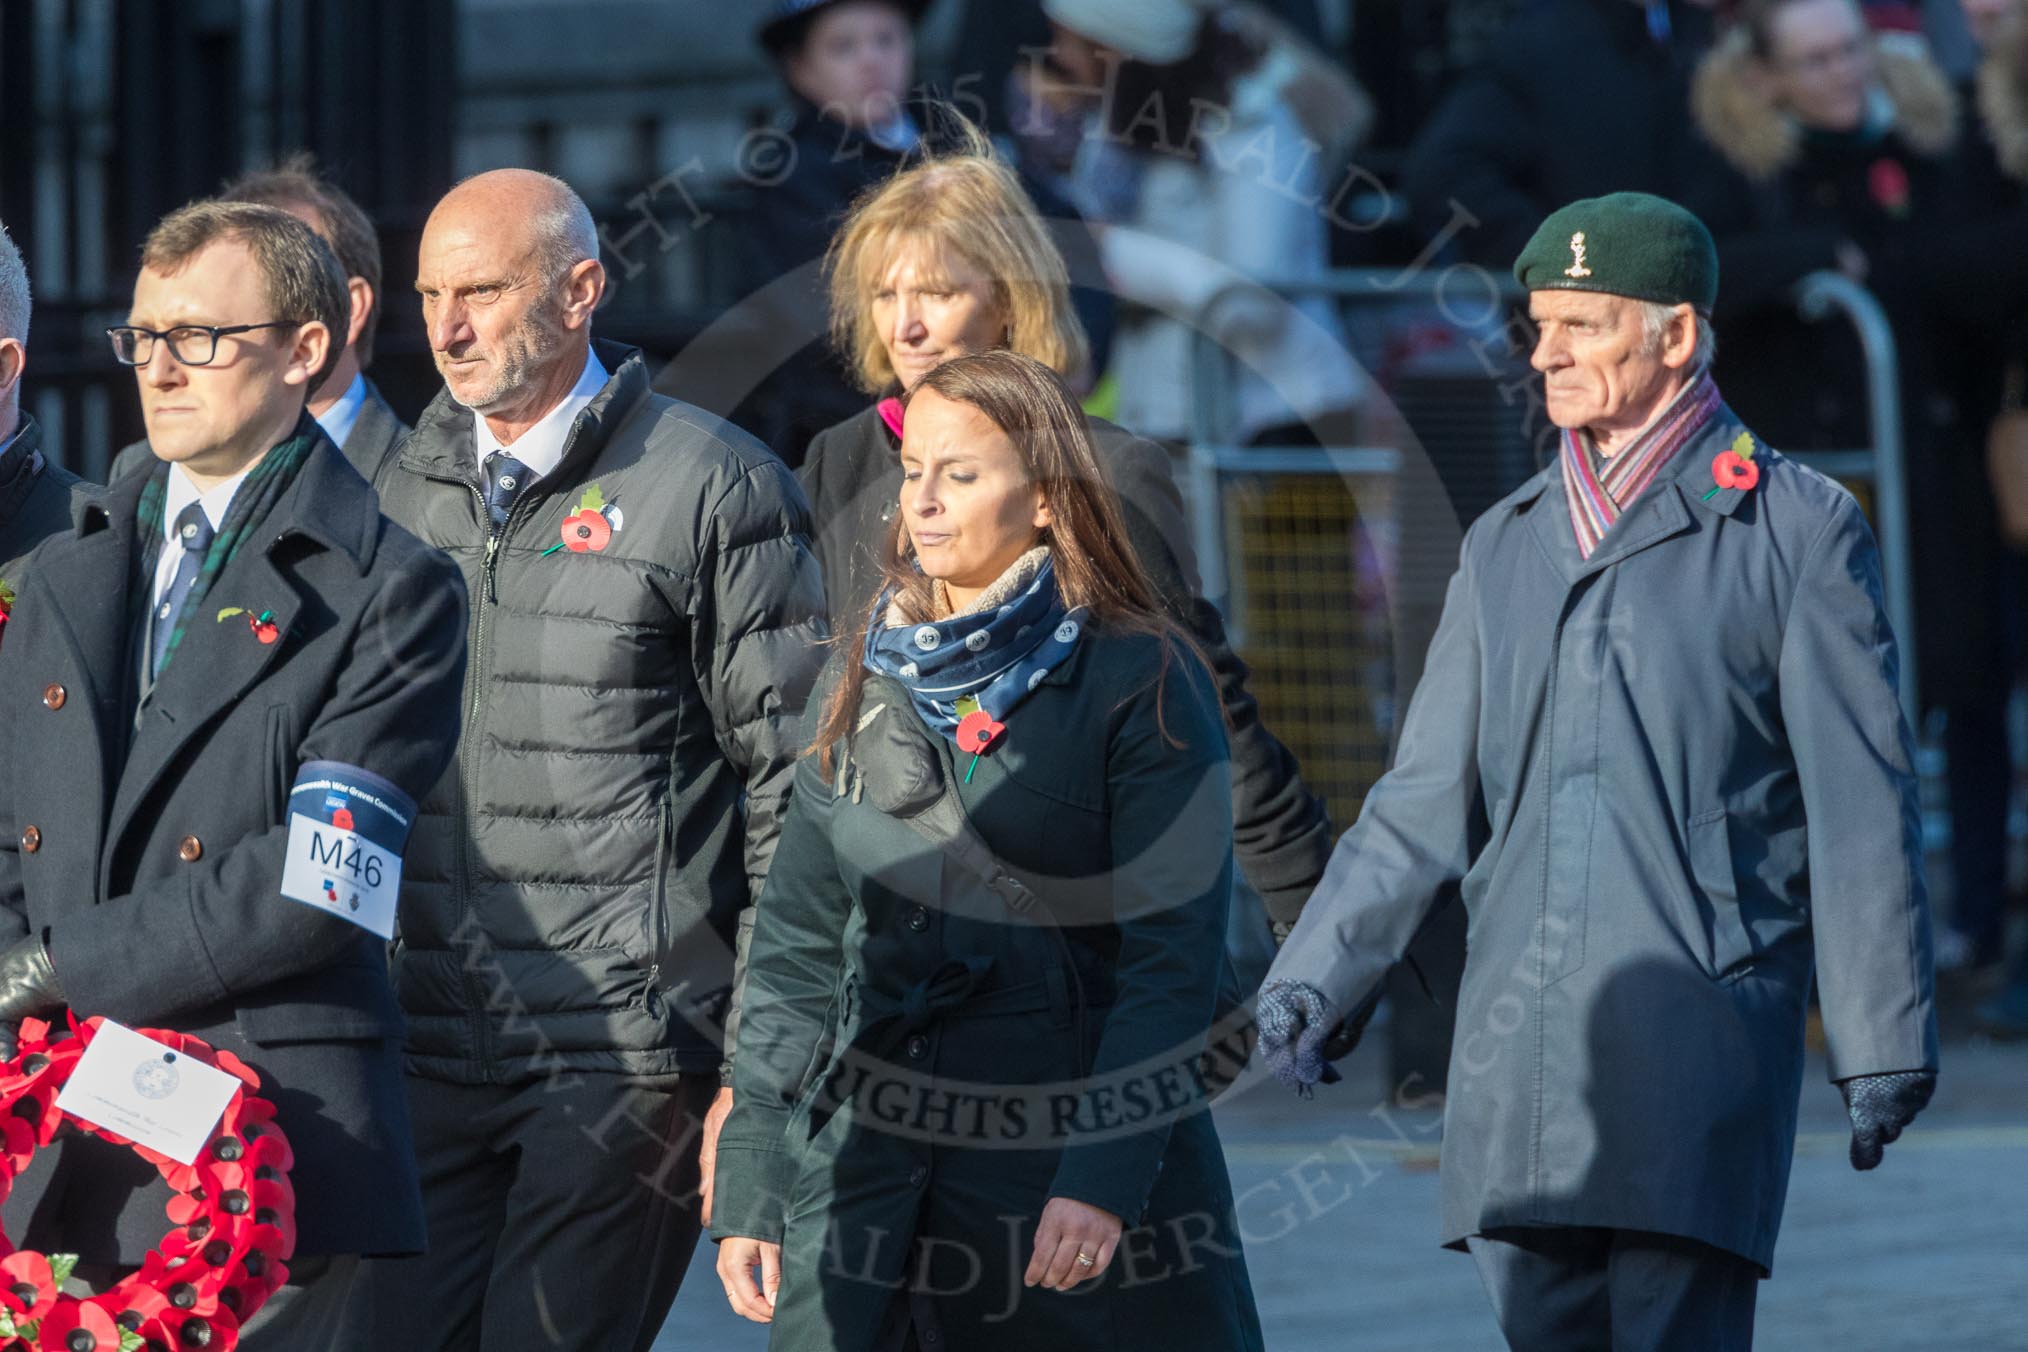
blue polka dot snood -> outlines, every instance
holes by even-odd
[[[974,707],[1000,722],[1074,650],[1085,627],[1086,610],[1066,611],[1056,585],[1052,562],[1045,553],[1029,581],[1008,595],[1000,583],[983,595],[980,608],[936,622],[887,624],[895,589],[885,590],[874,606],[874,623],[868,628],[863,659],[868,670],[894,678],[910,692],[915,709],[929,726],[956,740],[957,725]]]

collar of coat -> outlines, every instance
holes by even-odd
[[[40,429],[33,417],[23,412],[16,432],[0,453],[0,524],[9,521],[15,509],[30,495],[40,471]]]
[[[1800,126],[1778,107],[1751,65],[1757,61],[1743,26],[1720,40],[1698,65],[1691,85],[1691,112],[1700,131],[1738,171],[1756,182],[1769,182],[1801,159],[1803,138]],[[1921,39],[1909,34],[1885,33],[1874,36],[1881,82],[1897,113],[1893,132],[1912,152],[1929,157],[1944,155],[1955,145],[1959,116],[1957,90],[1929,56]]]
[[[1647,492],[1675,491],[1694,509],[1730,518],[1749,493],[1761,490],[1722,489],[1706,501],[1705,495],[1715,486],[1711,460],[1721,451],[1728,448],[1746,427],[1733,411],[1722,402],[1702,428],[1676,454],[1676,463],[1663,465]],[[1552,457],[1550,463],[1503,501],[1510,514],[1522,515],[1553,486],[1560,493],[1563,486],[1561,457]],[[1767,446],[1756,436],[1757,459],[1770,456]],[[1763,459],[1763,486],[1767,466]]]
[[[2009,31],[1984,59],[1977,72],[1976,91],[1978,109],[2003,171],[2014,180],[2028,182],[2028,13],[2009,25]]]
[[[371,567],[380,535],[381,518],[377,499],[366,487],[365,481],[326,437],[322,437],[261,528],[267,554],[292,539],[305,540],[348,558],[363,576]],[[78,499],[73,506],[73,523],[80,542],[107,530],[122,531],[132,540],[140,497],[153,476],[138,472],[125,475],[111,486]]]
[[[566,440],[566,454],[545,482],[568,484],[600,453],[613,432],[651,391],[643,354],[638,348],[595,338],[591,347],[610,377],[590,404],[579,413]],[[472,412],[452,398],[447,388],[440,391],[418,419],[402,450],[401,464],[431,477],[462,480],[477,486],[481,474],[475,460]]]

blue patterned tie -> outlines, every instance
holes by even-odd
[[[487,484],[485,502],[495,530],[504,527],[515,498],[531,477],[525,464],[503,450],[488,456],[485,467]]]
[[[151,672],[158,676],[167,655],[168,644],[184,605],[197,579],[215,534],[201,504],[192,502],[177,516],[175,539],[183,551],[169,586],[165,589],[152,617],[151,642]]]

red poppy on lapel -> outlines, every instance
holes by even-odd
[[[956,742],[960,749],[976,756],[982,754],[1002,738],[1006,730],[1004,724],[995,720],[983,710],[975,710],[960,721],[956,735]]]
[[[1910,179],[1905,167],[1896,159],[1884,157],[1870,165],[1867,177],[1868,191],[1876,204],[1889,213],[1898,216],[1906,214],[1910,204]]]
[[[1760,472],[1754,457],[1757,448],[1750,433],[1742,431],[1729,449],[1720,453],[1712,462],[1712,471],[1716,486],[1703,496],[1707,502],[1721,490],[1735,488],[1743,492],[1752,490],[1758,483]]]
[[[601,488],[595,483],[588,486],[580,499],[577,511],[566,517],[562,524],[560,541],[543,552],[543,558],[562,547],[574,553],[601,552],[609,545],[613,533],[623,528],[623,517],[619,508],[606,502]]]
[[[263,610],[256,615],[241,607],[226,607],[217,612],[215,622],[219,623],[236,616],[246,616],[249,630],[262,645],[271,645],[279,640],[280,634],[278,627],[272,622],[272,611]]]

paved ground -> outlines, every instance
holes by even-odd
[[[1842,1104],[1816,1061],[1804,1092],[1799,1146],[1773,1280],[1762,1286],[1756,1345],[1768,1352],[1997,1352],[2028,1348],[2028,1047],[2003,1047],[1950,1036],[1938,1099],[1876,1172],[1860,1176],[1848,1166]],[[1378,1052],[1363,1047],[1348,1065],[1348,1081],[1305,1103],[1267,1088],[1218,1109],[1269,1348],[1322,1352],[1495,1352],[1500,1346],[1470,1259],[1438,1248],[1434,1112],[1371,1111],[1383,1094]],[[655,1352],[765,1347],[765,1331],[729,1313],[705,1243]]]

